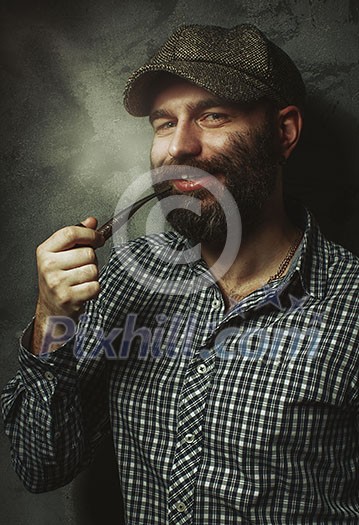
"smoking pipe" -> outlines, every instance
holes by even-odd
[[[167,188],[161,192],[157,193],[152,193],[140,199],[134,203],[128,206],[119,212],[113,217],[96,230],[103,236],[106,242],[111,236],[115,232],[130,218],[145,204],[149,201],[158,196],[163,196],[170,192],[170,188]],[[78,224],[78,226],[83,226],[82,224]]]

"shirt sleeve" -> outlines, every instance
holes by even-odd
[[[111,341],[116,330],[112,331],[113,326],[120,326],[128,311],[127,274],[122,268],[120,254],[114,249],[109,261],[101,271],[100,279],[101,291],[97,299],[86,302],[86,311],[76,328],[76,333],[65,345],[53,352],[42,356],[35,356],[28,350],[32,324],[24,331],[19,350],[19,369],[16,375],[4,388],[1,399],[1,405],[6,433],[10,439],[12,460],[15,469],[27,489],[32,492],[42,492],[52,490],[68,483],[82,470],[90,464],[101,441],[110,432],[108,376],[110,372],[112,354],[106,345],[107,337]]]
[[[42,357],[35,356],[26,349],[26,341],[32,329],[31,325],[24,333],[19,350],[19,369],[16,375],[5,387],[2,394],[1,402],[6,434],[10,438],[12,459],[14,468],[26,487],[31,492],[42,492],[52,490],[68,483],[84,468],[92,461],[96,448],[109,430],[109,426],[105,363],[98,352],[91,353],[96,346],[96,330],[87,330],[87,334],[82,341],[83,346],[87,346],[89,353],[76,354],[76,337],[57,350]],[[93,319],[90,314],[87,319]]]

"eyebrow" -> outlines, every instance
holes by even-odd
[[[226,106],[230,105],[230,103],[218,97],[212,97],[204,99],[197,101],[199,102],[191,103],[187,104],[186,107],[187,111],[191,112],[196,111],[202,111],[211,108],[211,107]],[[152,124],[154,120],[162,118],[166,118],[172,115],[172,113],[170,110],[166,110],[166,107],[161,109],[155,110],[149,115],[149,122]]]

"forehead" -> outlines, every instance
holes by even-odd
[[[166,108],[173,108],[182,106],[198,106],[198,104],[204,103],[208,106],[212,105],[213,106],[232,105],[231,103],[211,93],[207,90],[196,85],[186,80],[174,77],[174,78],[165,79],[163,82],[157,84],[155,93],[151,103],[150,114],[159,109]]]

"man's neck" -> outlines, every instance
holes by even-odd
[[[263,213],[260,223],[249,231],[244,230],[241,244],[238,254],[228,271],[222,276],[214,275],[228,305],[241,299],[267,283],[272,276],[276,274],[291,247],[294,246],[300,235],[300,231],[290,220],[285,212],[283,202],[276,202],[268,203],[268,207]],[[218,244],[207,243],[202,245],[202,257],[211,269],[218,259],[222,251]]]

